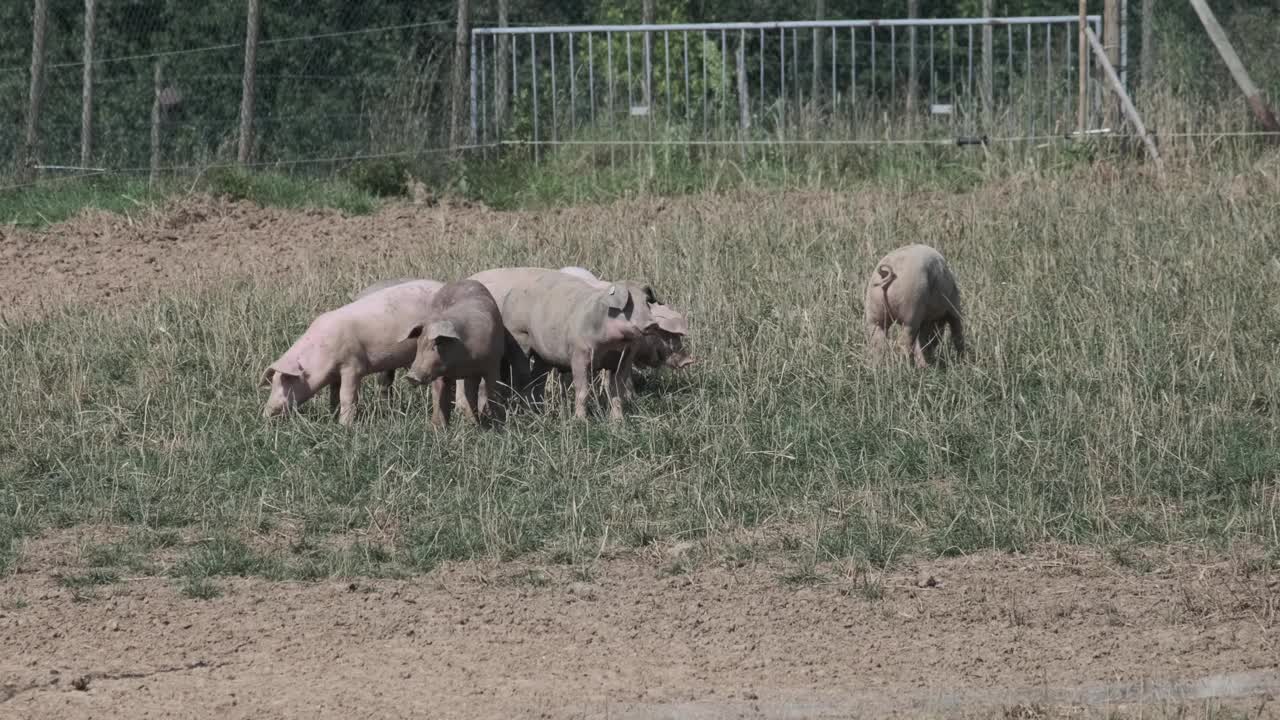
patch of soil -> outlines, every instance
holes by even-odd
[[[856,575],[805,587],[789,586],[769,564],[704,566],[672,577],[662,559],[632,556],[600,562],[585,578],[571,569],[461,563],[409,581],[332,581],[304,584],[219,579],[225,595],[206,601],[183,598],[168,579],[142,579],[99,590],[96,599],[78,603],[46,573],[22,573],[0,585],[0,636],[7,651],[0,656],[0,715],[17,718],[188,717],[746,717],[1052,717],[1143,702],[1205,710],[1204,697],[1226,693],[1223,703],[1271,717],[1265,698],[1280,691],[1280,649],[1275,646],[1275,575],[1243,575],[1228,562],[1198,567],[1182,561],[1142,575],[1114,567],[1093,553],[1059,553],[1036,557],[992,554],[920,564],[885,578],[877,600]]]
[[[336,210],[263,208],[245,200],[237,202],[201,195],[186,196],[128,215],[89,209],[62,223],[38,230],[0,226],[0,312],[11,318],[38,316],[68,304],[110,306],[146,299],[169,290],[197,288],[246,278],[291,284],[316,267],[359,268],[429,251],[435,245],[485,244],[495,237],[516,238],[534,250],[568,233],[612,239],[620,228],[637,234],[657,232],[661,226],[682,219],[715,225],[716,219],[777,208],[779,213],[798,214],[816,212],[835,217],[864,217],[877,210],[871,194],[801,193],[743,193],[730,195],[635,199],[606,206],[585,206],[538,211],[497,212],[474,204],[388,204],[368,216],[347,216]],[[944,205],[926,196],[912,197],[915,206]],[[577,257],[564,259],[564,264],[587,262]],[[529,258],[512,258],[510,262],[524,264]]]

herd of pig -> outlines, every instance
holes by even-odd
[[[649,283],[601,280],[583,267],[550,269],[523,267],[487,270],[454,282],[404,278],[379,282],[358,293],[351,302],[317,317],[291,347],[265,370],[260,385],[271,389],[263,417],[284,415],[328,386],[331,409],[345,426],[354,422],[361,379],[376,374],[385,391],[390,392],[396,370],[405,369],[409,383],[432,386],[432,424],[447,426],[455,403],[462,402],[464,411],[481,423],[501,422],[514,397],[536,404],[542,400],[547,375],[553,370],[572,375],[575,417],[585,418],[594,376],[603,371],[611,419],[620,420],[637,383],[636,368],[684,368],[696,361],[682,348],[689,327],[684,314],[662,302]],[[941,254],[927,245],[911,244],[888,253],[874,268],[864,290],[864,317],[872,358],[883,355],[890,347],[888,333],[895,324],[903,327],[905,352],[919,368],[933,364],[947,328],[957,357],[965,353],[958,283]]]

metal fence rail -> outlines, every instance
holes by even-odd
[[[470,89],[472,141],[477,143],[520,142],[538,146],[583,141],[751,139],[924,138],[959,132],[1038,135],[1076,130],[1078,16],[852,20],[683,24],[477,28],[472,31]],[[1096,129],[1101,118],[1102,89],[1091,57],[1085,82],[1089,110],[1086,130]],[[1086,21],[1100,34],[1102,18],[1092,14]]]

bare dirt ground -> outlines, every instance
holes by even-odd
[[[1224,708],[1248,717],[1278,717],[1280,579],[1242,557],[1215,559],[1166,553],[1134,567],[1089,550],[1041,550],[1030,556],[992,554],[911,565],[868,585],[856,570],[829,567],[817,585],[796,585],[768,561],[740,564],[709,560],[672,576],[668,548],[599,561],[585,581],[568,568],[485,563],[452,565],[410,580],[279,583],[255,579],[220,581],[226,593],[208,601],[185,598],[168,578],[130,578],[80,602],[54,578],[60,567],[47,552],[24,553],[15,574],[0,580],[0,718],[202,717],[571,717],[612,718],[953,717],[1094,715],[1108,707],[1126,717],[1205,716]],[[518,227],[532,238],[590,215],[590,208],[544,213],[496,213],[479,208],[391,206],[370,217],[345,218],[332,211],[287,211],[195,198],[135,219],[91,212],[39,233],[0,227],[0,306],[9,318],[52,311],[66,303],[117,303],[231,274],[285,278],[305,264],[390,256],[405,242],[420,241],[425,229],[480,240],[488,233]],[[697,201],[638,201],[625,209],[643,223],[664,212],[698,212]]]
[[[167,579],[139,578],[100,590],[94,599],[76,603],[42,562],[1,583],[0,716],[28,718],[173,717],[705,717],[1055,717],[1108,708],[1124,717],[1201,716],[1221,705],[1262,717],[1274,717],[1270,696],[1280,689],[1280,653],[1274,635],[1279,587],[1274,578],[1246,574],[1238,561],[1203,564],[1181,557],[1142,573],[1118,568],[1094,554],[1076,551],[1028,556],[988,555],[922,564],[884,578],[879,599],[868,593],[858,575],[829,574],[816,586],[789,585],[773,565],[709,562],[686,574],[663,573],[670,549],[600,562],[587,580],[566,568],[460,563],[416,579],[303,584],[248,580],[225,581],[226,595],[206,602],[184,598]]]

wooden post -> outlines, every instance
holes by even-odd
[[[1119,67],[1119,35],[1120,25],[1118,7],[1118,0],[1105,0],[1104,5],[1103,30],[1103,43],[1108,63],[1114,68]],[[1105,127],[1116,128],[1117,110],[1115,103],[1105,103]]]
[[[1106,77],[1120,101],[1121,107],[1141,138],[1156,166],[1159,175],[1163,178],[1164,174],[1164,169],[1162,160],[1155,145],[1147,133],[1141,118],[1124,88],[1102,45],[1091,28],[1086,28],[1087,39],[1099,64],[1102,68]]]
[[[918,91],[918,76],[916,50],[917,46],[917,30],[914,25],[909,28],[909,36],[910,54],[908,64],[908,70],[906,104],[906,111],[909,125],[914,124]],[[912,20],[919,19],[919,0],[907,0],[907,7],[908,18]]]
[[[1154,63],[1153,17],[1155,0],[1142,0],[1141,11],[1141,26],[1140,31],[1141,35],[1140,60],[1140,84],[1144,93],[1148,91],[1153,81]]]
[[[242,99],[240,111],[240,130],[238,154],[238,161],[242,166],[250,162],[252,150],[256,68],[256,52],[259,38],[260,16],[260,0],[248,0],[248,10],[245,49],[245,56],[242,80]]]
[[[90,166],[92,154],[93,79],[93,63],[95,32],[96,0],[85,0],[84,32],[83,37],[82,115],[81,120],[81,147],[80,166],[86,169]]]
[[[511,72],[510,61],[510,38],[507,34],[498,35],[497,60],[497,73],[496,88],[495,127],[500,138],[505,126],[509,102]],[[498,26],[502,28],[508,27],[510,0],[498,0]]]
[[[43,98],[45,82],[44,72],[45,64],[45,41],[47,25],[47,0],[35,0],[33,12],[30,92],[25,121],[25,129],[22,149],[18,156],[18,166],[15,173],[20,182],[30,182],[34,177],[35,152],[38,141],[38,124]]]
[[[162,94],[163,90],[163,65],[161,60],[157,60],[154,65],[153,103],[151,112],[150,157],[150,168],[149,182],[153,187],[159,178],[161,159],[161,125],[163,118]]]
[[[994,83],[993,60],[994,45],[993,40],[993,27],[988,23],[982,26],[982,85],[981,89],[983,106],[982,111],[984,129],[990,128],[993,108],[993,93]],[[993,14],[993,0],[983,0],[982,11],[984,18],[990,18]]]
[[[1086,81],[1088,71],[1087,60],[1088,54],[1085,50],[1087,43],[1086,37],[1087,19],[1087,0],[1079,0],[1077,53],[1078,57],[1078,79],[1077,132],[1083,135],[1086,129],[1087,108]]]
[[[465,115],[469,93],[468,83],[469,79],[468,67],[469,31],[469,0],[457,0],[457,16],[451,90],[450,139],[450,147],[455,150],[464,145],[468,126]]]
[[[1269,132],[1280,132],[1280,127],[1271,109],[1267,106],[1258,89],[1253,83],[1247,72],[1215,16],[1203,0],[1190,0],[1209,36],[1244,95],[1251,110],[1264,129]]]

